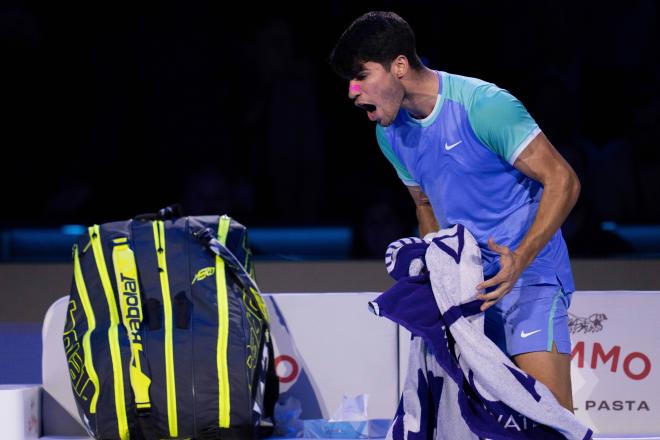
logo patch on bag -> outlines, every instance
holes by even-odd
[[[191,284],[195,284],[197,281],[201,281],[210,276],[213,276],[215,273],[215,267],[207,267],[198,271],[193,280]]]

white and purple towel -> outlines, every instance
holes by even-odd
[[[412,334],[407,375],[399,405],[387,438],[396,440],[465,439],[591,439],[592,432],[559,404],[549,390],[542,384],[516,367],[512,362],[483,332],[483,315],[480,311],[481,301],[477,299],[475,286],[483,280],[481,253],[473,236],[461,224],[426,236],[424,240],[406,237],[391,244],[386,253],[386,269],[398,283],[369,304],[375,314],[388,318],[409,330]]]

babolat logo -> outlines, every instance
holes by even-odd
[[[130,333],[132,338],[131,343],[141,343],[140,329],[141,317],[140,299],[138,295],[138,285],[136,279],[121,274],[120,276],[122,288],[123,299],[125,303],[125,311],[124,322],[130,330]]]
[[[77,304],[74,300],[70,300],[68,310],[68,316],[63,335],[63,339],[68,362],[69,370],[74,392],[85,401],[89,400],[90,392],[93,396],[94,390],[94,386],[89,376],[88,369],[84,362],[85,357],[84,348],[81,339],[78,334],[80,329],[76,329],[75,311],[77,310]],[[91,388],[87,387],[91,384]]]
[[[213,267],[207,267],[198,271],[193,280],[191,284],[195,284],[197,281],[201,281],[208,277],[213,276],[215,273],[215,268]]]

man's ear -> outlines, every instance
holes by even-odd
[[[399,79],[406,75],[410,67],[407,57],[404,55],[398,55],[394,60],[391,65],[390,69],[390,73]]]

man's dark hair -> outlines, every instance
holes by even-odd
[[[392,61],[399,55],[406,56],[411,67],[417,71],[423,66],[415,50],[415,35],[407,22],[394,12],[372,11],[357,18],[344,32],[339,39],[329,58],[329,62],[334,71],[343,78],[349,79],[354,78],[362,68],[363,64],[370,61],[379,63],[388,71]]]

